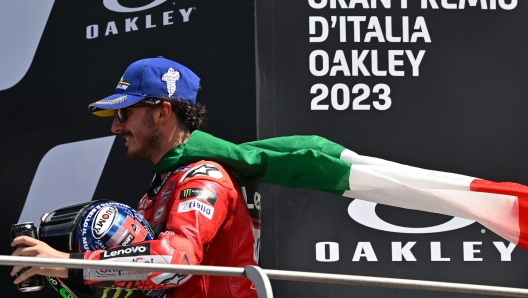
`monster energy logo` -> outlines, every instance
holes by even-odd
[[[111,298],[121,298],[120,297],[123,290],[123,289],[119,288],[116,289],[114,294]],[[102,298],[110,298],[109,296],[108,295],[111,290],[114,290],[110,288],[105,288],[101,297]],[[133,294],[134,290],[126,289],[124,289],[125,295],[123,298],[127,298],[131,295]]]
[[[183,197],[188,198],[186,197],[190,197],[192,193],[192,189],[184,189],[183,192]]]
[[[180,200],[183,200],[191,197],[195,197],[202,200],[206,201],[214,206],[217,198],[217,194],[213,192],[206,189],[200,188],[188,188],[183,190],[182,190],[180,194]]]

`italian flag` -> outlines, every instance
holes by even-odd
[[[511,242],[528,250],[528,187],[520,184],[507,182],[498,183],[458,174],[428,170],[357,154],[340,145],[318,136],[291,136],[274,138],[240,144],[231,143],[200,131],[194,131],[188,140],[166,154],[156,166],[156,172],[160,174],[174,170],[182,165],[199,160],[211,160],[221,164],[248,182],[267,183],[296,188],[310,188],[351,198],[398,207],[448,215],[476,221]]]

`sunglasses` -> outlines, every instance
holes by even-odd
[[[121,108],[119,109],[114,110],[114,115],[122,125],[126,120],[126,108]]]
[[[127,115],[128,109],[138,107],[149,106],[153,106],[157,105],[162,101],[158,100],[154,100],[156,101],[142,101],[127,107],[114,110],[114,115],[118,120],[119,122],[123,124],[127,119]]]

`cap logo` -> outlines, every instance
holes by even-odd
[[[118,83],[118,86],[117,84],[116,89],[119,89],[126,90],[130,85],[131,84],[124,81],[124,76],[126,72],[125,70],[125,72]]]
[[[126,95],[112,100],[103,100],[95,102],[95,104],[110,105],[112,105],[120,103],[126,100],[127,96]]]
[[[120,89],[125,90],[130,86],[130,84],[126,82],[120,81],[117,86],[116,89]]]
[[[168,97],[170,97],[175,93],[176,89],[176,83],[179,79],[180,78],[180,74],[177,70],[176,72],[172,67],[168,69],[168,71],[162,77],[162,81],[166,82],[166,86],[168,94]]]

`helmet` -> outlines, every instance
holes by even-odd
[[[138,212],[126,205],[115,202],[108,201],[104,201],[89,206],[76,224],[76,228],[74,242],[74,250],[83,252],[103,249],[103,250],[116,246],[124,246],[143,241],[153,239],[154,234],[148,223]]]
[[[121,246],[154,239],[154,233],[147,221],[136,211],[127,205],[107,200],[101,200],[65,207],[43,215],[38,230],[39,239],[59,251],[74,252],[84,252],[102,249],[107,249],[113,246]],[[90,296],[103,297],[108,289],[102,289],[89,285],[78,284],[51,277],[46,277],[52,286],[59,293],[68,293],[69,297],[75,297],[79,294]],[[151,290],[149,291],[135,291],[126,295],[130,298],[137,297],[164,297],[165,290]]]
[[[146,220],[136,211],[127,205],[112,201],[102,200],[80,204],[59,209],[50,213],[43,215],[39,229],[39,239],[54,248],[61,251],[76,252],[84,252],[102,249],[104,250],[114,246],[121,246],[154,239],[154,233]]]

